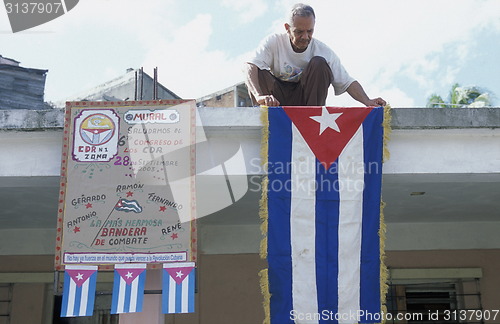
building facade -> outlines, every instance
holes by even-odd
[[[198,107],[249,107],[253,106],[248,90],[244,82],[240,82],[231,87],[222,90],[202,97],[196,100]]]
[[[0,323],[144,323],[254,324],[261,323],[264,316],[257,272],[267,266],[258,254],[261,237],[258,213],[262,172],[260,165],[261,125],[259,108],[199,108],[199,128],[205,132],[210,149],[200,148],[197,157],[197,194],[199,207],[206,214],[198,220],[199,253],[196,314],[161,315],[159,311],[159,294],[147,294],[145,310],[139,314],[110,316],[109,309],[112,274],[99,272],[95,315],[91,318],[79,318],[63,321],[57,318],[60,296],[53,296],[58,289],[60,274],[54,273],[54,258],[63,125],[63,110],[0,110],[0,245]],[[385,218],[387,226],[386,263],[390,272],[387,308],[395,314],[421,314],[428,317],[417,321],[432,320],[436,311],[444,323],[446,311],[477,310],[490,315],[488,320],[468,318],[460,323],[499,323],[499,315],[493,321],[493,312],[498,309],[500,278],[500,198],[500,108],[460,109],[397,109],[393,110],[391,139],[389,143],[390,158],[383,166],[383,199],[386,203]],[[149,271],[146,290],[159,290],[159,272]],[[403,318],[389,322],[410,323],[415,321]]]
[[[0,55],[0,109],[10,110],[15,109],[23,109],[42,110],[51,108],[44,103],[44,93],[46,77],[48,70],[21,67],[19,62],[13,59],[7,58]]]

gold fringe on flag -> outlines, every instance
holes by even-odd
[[[261,221],[260,230],[261,228],[262,238],[260,244],[260,256],[263,260],[267,259],[267,234],[268,226],[267,197],[268,177],[265,175],[263,175],[261,184],[262,190],[262,194],[259,205],[259,216]]]
[[[385,263],[386,256],[385,253],[386,226],[384,218],[384,209],[386,204],[381,200],[380,211],[380,226],[379,230],[380,248],[380,282],[381,304],[381,310],[382,314],[387,314],[386,297],[388,290],[388,269]],[[385,323],[385,317],[383,317],[381,323]]]
[[[264,308],[264,317],[263,324],[270,324],[270,309],[269,305],[270,297],[269,287],[268,274],[268,269],[264,269],[259,272],[260,282],[261,293],[262,293],[264,300],[263,304]]]
[[[390,153],[388,149],[388,144],[390,137],[392,131],[391,126],[392,117],[391,112],[392,109],[390,105],[385,105],[384,108],[383,129],[383,159],[382,157],[383,162],[386,162],[390,157]]]
[[[262,126],[261,139],[261,150],[260,154],[261,158],[261,165],[264,166],[261,185],[262,190],[259,211],[259,216],[261,220],[261,226],[262,238],[260,246],[260,257],[263,259],[267,259],[267,251],[268,219],[268,197],[267,193],[268,187],[268,178],[267,174],[268,156],[269,126],[268,115],[268,107],[264,106],[261,106],[261,122]],[[261,292],[263,297],[263,305],[265,317],[264,316],[263,324],[270,324],[270,297],[268,275],[268,268],[259,271]]]
[[[380,248],[380,278],[381,300],[381,308],[382,314],[387,314],[386,297],[388,290],[388,269],[385,263],[386,256],[385,253],[386,227],[384,214],[384,210],[386,203],[381,200],[380,211],[380,226],[379,230]],[[384,107],[383,132],[383,155],[382,159],[385,163],[390,157],[390,153],[388,148],[388,144],[392,130],[391,127],[392,116],[391,115],[391,108],[389,104]],[[381,323],[385,323],[385,317],[383,317]]]

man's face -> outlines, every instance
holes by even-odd
[[[293,20],[293,26],[290,26],[287,22],[285,25],[288,34],[293,48],[295,52],[304,52],[307,48],[312,39],[313,31],[314,33],[315,18],[312,16],[307,17],[295,16]]]

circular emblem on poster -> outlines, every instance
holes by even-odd
[[[102,145],[106,143],[113,137],[116,127],[114,122],[111,118],[104,114],[100,113],[96,113],[88,116],[82,122],[80,126],[80,134],[83,141],[87,144],[97,146]]]

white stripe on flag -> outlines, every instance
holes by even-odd
[[[168,303],[169,313],[176,313],[176,285],[177,285],[174,279],[170,276],[169,277],[169,292]]]
[[[188,300],[189,294],[189,276],[192,274],[189,274],[185,279],[181,285],[182,287],[182,293],[181,312],[184,313],[188,313],[189,299]]]
[[[119,313],[123,313],[124,311],[124,305],[126,290],[126,283],[124,279],[120,276],[119,277],[119,282],[118,297],[117,308],[116,312]]]
[[[89,287],[90,278],[83,283],[81,287],[80,304],[79,315],[82,316],[86,316],[87,314],[87,309],[88,297],[89,291],[88,293]]]
[[[339,239],[338,258],[339,262],[338,285],[338,313],[343,315],[348,319],[347,315],[352,314],[357,314],[360,307],[360,272],[363,198],[364,180],[363,132],[362,125],[356,132],[339,157],[338,176],[340,189],[339,224]],[[352,320],[343,321],[339,319],[339,323],[352,323]]]
[[[132,281],[131,286],[131,292],[130,301],[129,312],[136,312],[137,306],[138,287],[140,275],[139,275]]]
[[[72,278],[69,278],[69,286],[68,297],[67,310],[66,312],[67,316],[72,316],[74,315],[74,311],[76,292],[76,284]]]
[[[315,196],[315,183],[316,179],[315,168],[315,164],[316,158],[295,125],[292,124],[292,133],[293,139],[292,143],[291,196],[290,226],[291,244],[292,276],[292,288],[293,308],[296,313],[301,314],[314,314],[318,313],[316,278],[315,247],[315,217],[311,218],[314,214],[316,201]],[[307,323],[319,323],[316,321],[312,322],[308,321]],[[304,171],[305,166],[309,169]],[[300,320],[295,323],[302,323]]]

